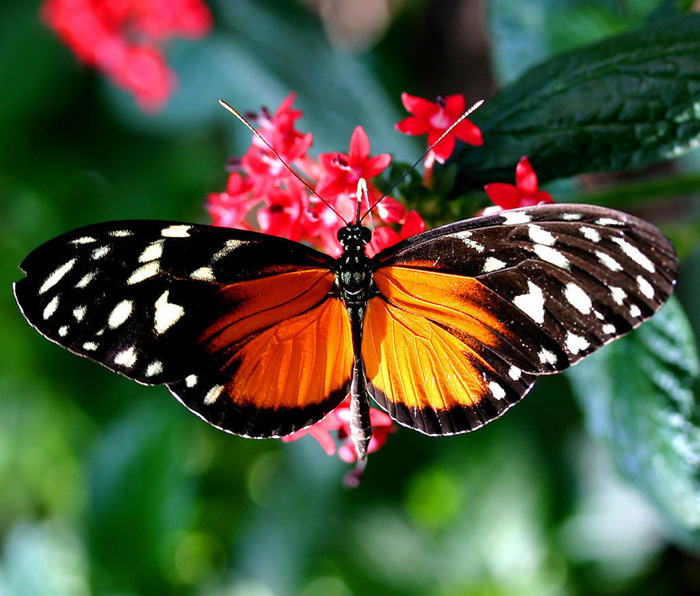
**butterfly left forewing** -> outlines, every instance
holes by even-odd
[[[186,406],[211,423],[229,431],[252,436],[271,436],[288,433],[318,420],[341,400],[350,373],[349,357],[336,369],[313,369],[319,379],[306,388],[300,381],[291,386],[309,390],[305,396],[292,389],[272,399],[273,390],[259,382],[278,377],[283,370],[292,377],[305,378],[307,363],[296,359],[296,348],[314,356],[318,350],[326,360],[326,351],[348,339],[347,314],[338,308],[340,301],[331,294],[334,281],[330,258],[295,242],[250,232],[164,221],[126,221],[93,225],[61,236],[34,250],[20,266],[27,276],[15,284],[15,296],[24,315],[40,333],[62,346],[143,384],[166,384]],[[339,330],[324,343],[317,338],[321,325]],[[254,360],[258,371],[249,372]]]
[[[384,311],[397,307],[417,325],[427,325],[460,341],[451,352],[461,367],[466,362],[475,381],[469,391],[451,392],[448,399],[433,390],[425,390],[420,408],[408,387],[431,386],[443,387],[434,366],[416,366],[389,366],[390,361],[377,353],[372,384],[381,404],[404,412],[402,423],[421,429],[426,418],[450,415],[450,423],[434,424],[430,434],[446,434],[473,429],[475,424],[495,417],[526,393],[536,375],[553,373],[563,369],[640,324],[665,303],[675,284],[677,264],[672,245],[654,226],[617,211],[585,205],[550,205],[511,211],[445,226],[416,236],[377,255],[374,260],[379,296],[374,299],[375,313],[369,312],[368,353],[385,349],[379,339],[389,317]],[[517,370],[522,374],[516,380],[506,372]],[[461,416],[464,420],[460,428],[453,422]],[[419,381],[398,381],[407,375]],[[421,349],[431,350],[429,341]],[[404,349],[411,351],[410,339]]]

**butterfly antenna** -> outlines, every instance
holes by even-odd
[[[433,143],[427,149],[415,162],[412,166],[405,171],[397,180],[393,182],[387,191],[376,201],[372,205],[362,218],[363,219],[387,196],[412,172],[441,141],[452,132],[452,130],[471,114],[479,108],[484,102],[484,100],[479,100],[467,110]]]
[[[294,177],[302,183],[307,190],[322,202],[346,224],[348,223],[337,210],[318,194],[316,192],[311,185],[295,171],[279,154],[263,136],[236,110],[224,101],[220,99],[219,104],[239,119],[255,136],[261,140],[264,144],[273,154],[287,169]]]

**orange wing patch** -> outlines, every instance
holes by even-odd
[[[334,282],[334,273],[324,269],[307,269],[229,285],[221,289],[219,299],[227,314],[214,317],[215,322],[200,340],[209,355],[222,362],[220,377],[225,381],[222,393],[216,400],[229,399],[239,406],[251,406],[260,410],[300,408],[322,404],[332,399],[340,403],[349,384],[352,362],[352,345],[349,318],[341,299],[330,295]]]
[[[386,267],[378,269],[374,279],[380,295],[371,299],[365,319],[362,353],[374,398],[402,423],[430,434],[452,434],[477,428],[502,413],[521,398],[533,382],[530,351],[537,348],[539,330],[534,323],[526,328],[513,324],[509,314],[514,307],[473,278],[402,267]]]

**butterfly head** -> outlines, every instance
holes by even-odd
[[[339,229],[337,237],[343,248],[346,251],[350,249],[354,246],[359,250],[360,249],[369,243],[372,237],[372,233],[370,229],[359,224],[351,223]]]

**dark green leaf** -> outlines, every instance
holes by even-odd
[[[493,181],[513,181],[516,163],[524,154],[530,157],[541,182],[586,172],[609,171],[635,167],[680,155],[700,143],[700,14],[695,14],[606,40],[557,57],[529,70],[515,82],[505,87],[481,109],[474,114],[473,121],[481,127],[485,140],[483,147],[465,146],[455,158],[461,169],[457,184],[457,193]]]
[[[573,384],[574,391],[585,413],[587,424],[591,432],[608,443],[619,467],[655,504],[682,541],[700,549],[700,420],[692,386],[698,379],[699,364],[694,338],[679,303],[673,297],[660,312],[633,334],[613,343],[570,370],[568,375]]]

